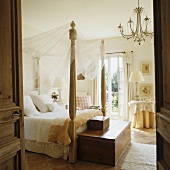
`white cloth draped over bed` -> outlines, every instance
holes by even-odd
[[[41,93],[47,93],[51,88],[54,81],[56,77],[63,77],[68,80],[69,74],[69,70],[71,61],[70,60],[70,45],[69,32],[70,26],[67,24],[56,28],[36,35],[32,37],[30,37],[23,39],[23,57],[24,91],[33,90],[37,88],[37,80],[40,75],[40,89]],[[93,43],[93,44],[84,39],[80,32],[77,29],[76,49],[75,47],[76,59],[76,69],[77,75],[81,73],[88,79],[93,79],[100,74],[101,68],[99,68],[99,60],[101,60],[101,53],[100,48],[101,42]]]
[[[24,118],[25,124],[25,139],[34,140],[42,142],[48,142],[48,136],[51,125],[58,125],[63,126],[66,119],[70,117],[69,116],[68,110],[61,109],[56,112],[49,112],[40,114],[39,116],[27,117]],[[102,115],[102,114],[100,110],[87,109],[85,110],[77,110],[77,116],[83,116],[82,124],[81,125],[85,124],[90,118],[97,116]],[[84,126],[82,130],[84,130],[85,127]],[[81,132],[81,130],[78,131]],[[86,116],[86,120],[85,118]]]
[[[50,127],[51,126],[54,119],[58,117],[58,120],[62,119],[62,120],[63,121],[59,121],[60,124],[64,122],[63,119],[65,119],[67,118],[67,111],[61,109],[60,111],[59,109],[57,113],[53,112],[42,113],[38,116],[26,117],[24,117],[25,125],[25,139],[34,140],[36,140],[40,142],[48,142],[48,135]],[[61,119],[60,117],[61,115]]]
[[[25,138],[26,142],[25,144],[26,150],[28,150],[40,153],[44,153],[48,155],[56,158],[60,158],[63,157],[63,159],[67,159],[68,155],[68,146],[64,146],[64,144],[60,144],[49,142],[48,143],[48,138],[50,130],[51,125],[56,125],[63,126],[65,121],[65,120],[69,118],[69,115],[68,110],[61,109],[56,112],[52,112],[42,113],[40,115],[36,116],[28,117],[24,117],[25,125]],[[87,125],[86,122],[91,118],[97,116],[102,115],[101,111],[99,110],[88,109],[84,110],[77,110],[77,118],[78,122],[77,126],[77,134],[87,129]],[[65,133],[62,130],[61,133]],[[67,132],[68,134],[68,128],[67,130],[66,128]]]

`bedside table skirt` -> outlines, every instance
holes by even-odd
[[[140,112],[135,113],[132,119],[132,127],[137,128],[155,128],[156,126],[156,122],[155,124],[156,120],[155,114],[154,112],[144,111],[138,111]]]
[[[132,123],[132,127],[137,128],[155,128],[156,125],[155,120],[156,122],[155,111],[155,101],[133,101],[133,100],[128,103],[129,107],[129,117]]]

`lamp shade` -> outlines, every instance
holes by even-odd
[[[144,81],[144,78],[141,72],[142,71],[135,71],[131,73],[129,80],[129,82],[139,82]]]
[[[53,87],[55,87],[61,89],[64,87],[68,87],[67,86],[66,82],[64,78],[57,78],[54,80]]]

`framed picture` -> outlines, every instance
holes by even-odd
[[[139,95],[142,96],[151,96],[152,94],[152,84],[140,84],[139,87]]]
[[[142,62],[141,65],[141,70],[142,74],[151,74],[151,63],[149,62]]]
[[[80,75],[77,75],[77,80],[85,80],[85,78],[82,74],[78,74]]]

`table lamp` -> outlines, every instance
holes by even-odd
[[[136,86],[136,92],[135,99],[138,100],[139,100],[138,88],[139,82],[144,81],[143,75],[142,75],[141,71],[134,71],[133,73],[132,71],[129,79],[129,82],[135,82]]]
[[[58,101],[61,102],[62,102],[61,93],[61,92],[64,87],[68,87],[67,86],[66,82],[64,78],[56,78],[54,81],[52,88],[53,87],[58,89],[59,98]]]

